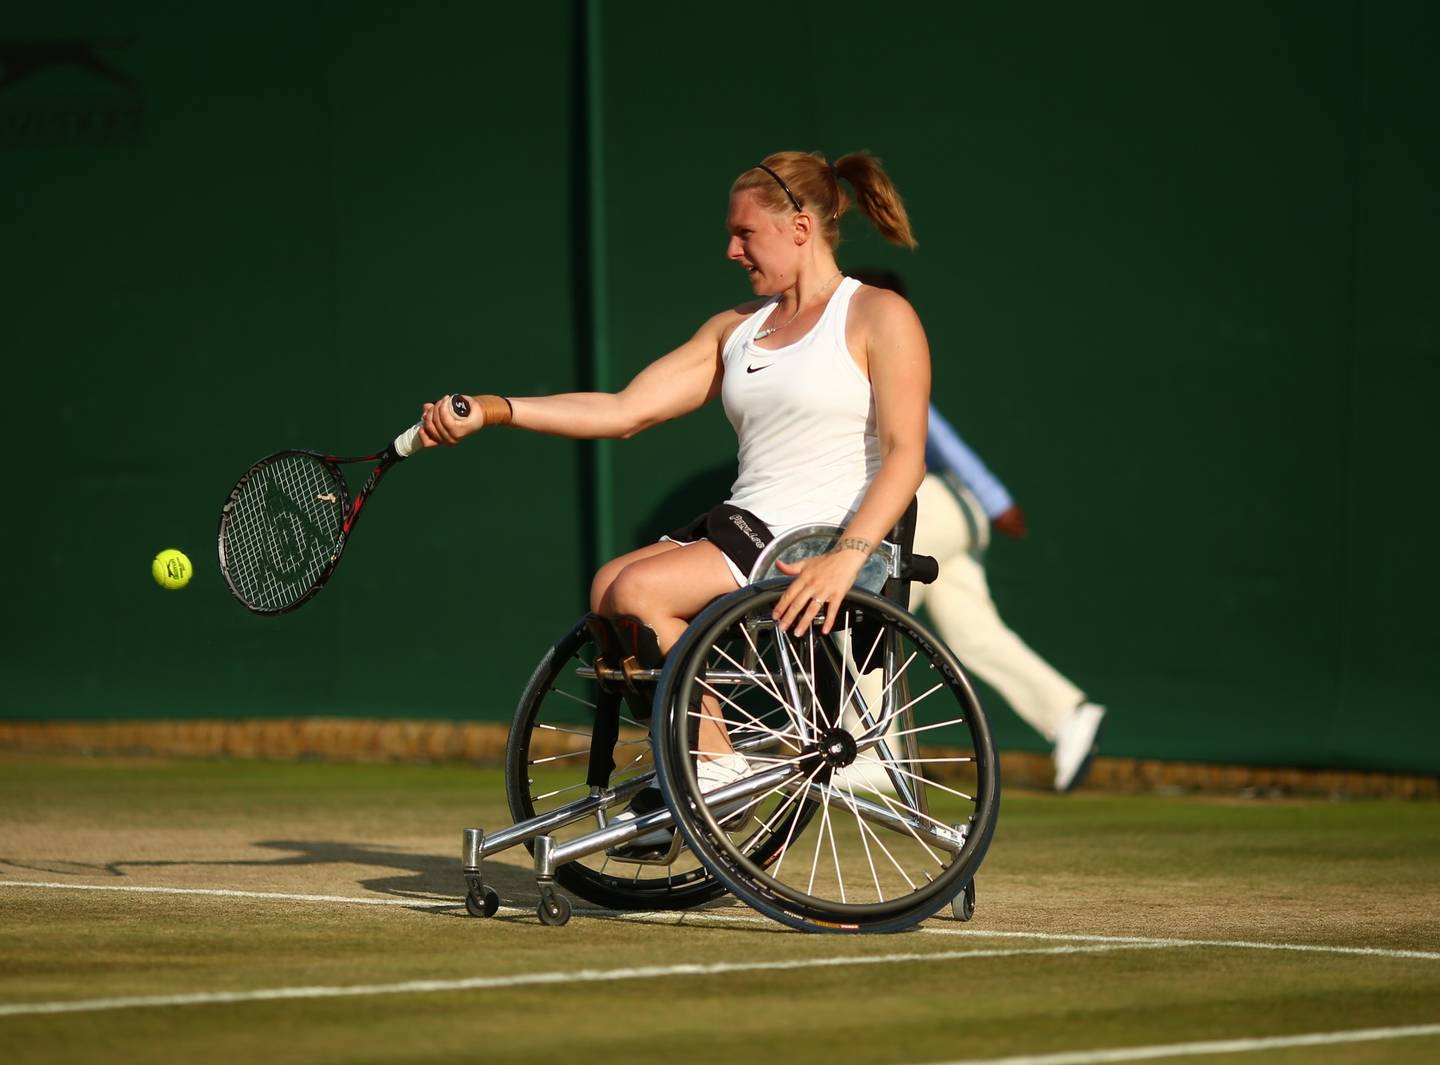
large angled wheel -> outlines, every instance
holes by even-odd
[[[543,656],[522,695],[510,729],[506,761],[506,791],[512,817],[518,823],[587,795],[590,752],[600,694],[594,681],[578,675],[578,669],[593,667],[596,646],[582,621],[565,633]],[[630,910],[689,908],[720,896],[726,889],[683,848],[671,865],[637,865],[618,861],[600,853],[559,866],[555,878],[565,889],[602,907]],[[648,729],[622,702],[608,786],[615,787],[655,774]],[[557,842],[564,842],[599,827],[593,817],[554,831]]]
[[[834,633],[823,635],[818,624],[799,637],[778,632],[769,616],[787,581],[771,581],[725,596],[697,618],[670,656],[658,696],[657,745],[661,785],[689,847],[718,879],[750,905],[787,925],[809,931],[895,931],[913,926],[948,905],[972,880],[990,842],[999,806],[998,766],[989,727],[973,690],[954,655],[911,614],[879,596],[855,589],[839,606]],[[701,768],[727,740],[747,757],[748,777],[717,789],[705,786]],[[780,834],[780,852],[758,861],[746,841],[757,830]]]

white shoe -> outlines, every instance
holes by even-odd
[[[1096,748],[1096,741],[1106,709],[1102,706],[1087,702],[1077,706],[1059,728],[1053,752],[1055,768],[1054,787],[1057,792],[1070,792],[1083,781]]]
[[[697,761],[696,770],[701,792],[708,793],[751,775],[752,770],[747,760],[737,753],[731,752],[713,759]],[[659,852],[669,848],[674,837],[674,828],[665,827],[640,836],[626,844],[613,848],[608,852],[612,857],[627,858],[645,857],[652,858]],[[611,824],[623,823],[663,807],[663,798],[657,788],[646,788],[636,795],[628,808],[613,817]],[[723,819],[722,826],[729,827]]]
[[[696,774],[702,794],[711,792],[745,778],[752,774],[752,770],[745,756],[731,752],[718,757],[698,760],[696,766]]]
[[[715,758],[697,760],[696,775],[702,794],[707,794],[750,776],[754,771],[745,757],[733,751]],[[721,827],[732,830],[745,823],[747,815],[745,807],[747,800],[737,800],[726,804],[724,810],[716,811]]]

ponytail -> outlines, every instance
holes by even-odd
[[[831,166],[820,153],[782,152],[773,154],[740,175],[732,185],[732,193],[752,190],[763,207],[778,212],[806,209],[818,220],[822,233],[833,249],[840,243],[839,221],[851,205],[851,199],[838,179],[843,179],[854,188],[859,210],[889,242],[911,248],[917,246],[902,199],[877,158],[867,150],[843,155]]]
[[[833,170],[839,177],[843,178],[855,189],[859,209],[888,242],[914,249],[917,245],[904,204],[893,183],[880,164],[878,159],[866,150],[841,156],[834,165]]]

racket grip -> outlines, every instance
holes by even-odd
[[[420,449],[420,436],[423,423],[418,422],[398,436],[393,443],[393,449],[400,458],[407,458],[416,451]],[[458,394],[451,394],[451,408],[458,417],[464,418],[469,416],[471,409],[470,405],[466,399]]]
[[[423,423],[418,422],[400,434],[394,441],[392,445],[393,449],[400,459],[405,459],[420,448],[420,436]]]

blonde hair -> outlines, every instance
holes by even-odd
[[[822,153],[776,152],[740,175],[732,185],[731,192],[752,191],[763,207],[776,211],[806,210],[819,221],[822,234],[832,248],[840,243],[839,222],[853,202],[838,180],[842,178],[854,188],[859,209],[888,242],[912,248],[917,246],[902,199],[877,158],[867,151],[845,154],[829,165]]]

